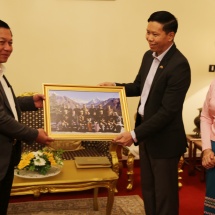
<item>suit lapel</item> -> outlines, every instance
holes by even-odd
[[[0,91],[2,95],[3,99],[4,102],[6,106],[11,112],[12,114],[12,109],[11,108],[8,100],[2,85],[0,81]]]
[[[169,58],[175,53],[176,49],[176,45],[174,43],[173,45],[163,58],[160,63],[156,72],[155,75],[152,85],[152,88],[154,84],[159,77],[163,72],[169,61]]]

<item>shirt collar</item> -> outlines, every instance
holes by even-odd
[[[170,47],[161,54],[158,56],[157,57],[155,52],[152,53],[152,55],[153,57],[160,61],[162,60],[165,55],[169,50],[172,46],[173,45],[173,43]]]
[[[5,71],[5,68],[3,64],[0,64],[0,79],[1,79]]]

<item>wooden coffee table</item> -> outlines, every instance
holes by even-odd
[[[41,193],[55,193],[64,192],[79,191],[91,189],[94,189],[94,200],[93,202],[94,210],[98,210],[98,203],[97,199],[98,195],[98,188],[103,187],[107,188],[108,192],[107,201],[106,215],[110,215],[113,205],[114,199],[114,195],[116,187],[118,176],[111,168],[97,168],[81,169],[77,169],[73,160],[66,160],[63,167],[62,171],[58,175],[51,177],[39,179],[30,179],[14,176],[13,187],[12,185],[11,196],[18,195],[25,195],[32,194],[36,197],[40,196]]]

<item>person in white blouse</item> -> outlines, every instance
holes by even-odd
[[[14,174],[14,166],[18,165],[21,155],[21,141],[33,142],[35,140],[39,143],[47,144],[53,141],[52,138],[47,136],[46,132],[42,129],[35,129],[28,127],[24,125],[19,122],[21,115],[21,111],[34,110],[42,107],[43,101],[45,99],[43,95],[39,94],[33,96],[21,97],[16,98],[12,88],[5,76],[5,68],[2,63],[6,63],[11,54],[13,50],[13,37],[9,25],[0,19],[0,215],[6,215],[9,201],[10,195]]]

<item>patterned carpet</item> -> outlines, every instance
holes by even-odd
[[[99,197],[98,200],[99,207],[99,211],[93,211],[93,203],[92,199],[88,198],[78,199],[59,200],[43,201],[36,201],[17,203],[10,203],[8,210],[8,215],[106,215],[106,205],[107,197]],[[137,195],[132,195],[130,196],[115,196],[114,203],[111,215],[145,215],[143,207],[143,202],[141,198]]]

